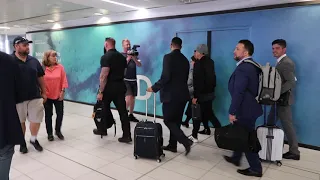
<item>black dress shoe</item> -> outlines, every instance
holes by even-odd
[[[61,132],[57,132],[55,133],[57,137],[61,140],[64,140],[64,137]]]
[[[94,129],[93,132],[93,134],[103,136],[107,136],[107,131],[101,131],[97,129]]]
[[[26,145],[20,145],[20,151],[23,155],[24,154],[28,153],[28,147],[27,149]]]
[[[292,153],[288,152],[284,154],[283,155],[284,160],[285,159],[300,160],[300,155],[296,155]]]
[[[199,131],[199,134],[207,135],[211,135],[211,130],[209,129],[205,129],[201,131]]]
[[[262,177],[262,173],[257,172],[253,171],[249,168],[247,169],[241,170],[237,170],[237,172],[243,175],[248,176],[258,177]]]
[[[48,140],[50,141],[54,141],[54,136],[52,135],[48,135]]]
[[[183,123],[182,121],[182,126],[186,126],[184,127],[189,128],[189,123],[185,121]]]
[[[174,147],[170,145],[166,146],[161,147],[164,148],[162,149],[166,151],[170,151],[174,153],[177,153],[177,147]]]
[[[130,137],[122,137],[118,139],[119,142],[124,143],[128,143],[132,142],[132,138]]]
[[[236,166],[240,166],[240,161],[235,161],[232,157],[224,156],[223,156],[226,161]]]
[[[187,146],[185,146],[186,152],[185,151],[185,156],[186,156],[190,153],[191,149],[192,146],[194,142],[191,140],[189,140],[189,142]]]

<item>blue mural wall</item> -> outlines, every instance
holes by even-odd
[[[216,65],[217,82],[217,98],[213,106],[218,117],[223,124],[228,124],[228,108],[230,104],[230,97],[227,90],[228,80],[236,65],[233,59],[233,51],[239,39],[250,39],[255,45],[254,59],[261,64],[268,62],[274,65],[276,61],[272,54],[271,43],[274,39],[281,38],[286,39],[288,44],[287,53],[296,64],[297,81],[296,96],[296,102],[293,106],[294,125],[297,131],[299,142],[320,147],[319,133],[320,129],[319,109],[320,91],[319,80],[317,76],[320,72],[320,63],[318,54],[320,50],[319,41],[320,23],[320,5],[306,6],[237,13],[162,20],[120,24],[47,32],[31,33],[34,42],[33,55],[40,58],[43,52],[49,49],[54,49],[59,52],[61,61],[67,72],[70,87],[67,91],[66,99],[88,103],[94,103],[98,86],[98,79],[100,71],[99,62],[103,52],[104,37],[112,37],[116,39],[118,51],[122,51],[121,42],[124,38],[130,39],[132,44],[139,44],[140,57],[143,66],[138,69],[138,74],[148,78],[152,83],[156,82],[160,76],[162,69],[162,59],[164,54],[169,53],[171,38],[177,35],[183,39],[183,52],[189,59],[198,43],[207,43],[207,32],[211,31],[211,56]],[[138,100],[134,111],[145,112],[145,100]],[[147,85],[145,81],[140,80],[139,95],[144,96]],[[157,95],[157,115],[162,115],[161,106]],[[152,110],[152,102],[147,109]],[[262,123],[261,118],[257,125]]]

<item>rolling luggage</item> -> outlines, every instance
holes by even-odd
[[[257,134],[262,148],[259,154],[260,159],[263,160],[271,162],[276,162],[278,166],[282,166],[281,160],[282,160],[284,141],[284,131],[275,125],[271,126],[267,125],[266,114],[266,104],[264,107],[264,125],[257,127]],[[276,109],[276,104],[275,107],[275,116],[277,116]]]
[[[162,148],[163,144],[163,135],[162,126],[160,123],[156,123],[156,95],[157,94],[153,93],[154,99],[154,121],[152,122],[147,119],[148,117],[148,100],[146,100],[146,120],[138,122],[134,130],[134,156],[136,160],[139,157],[156,159],[160,164],[161,160],[161,157],[165,155]]]

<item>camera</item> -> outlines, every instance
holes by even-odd
[[[133,47],[129,50],[127,51],[127,55],[136,56],[140,55],[139,54],[139,52],[137,50],[138,47],[140,47],[140,45],[133,45]]]

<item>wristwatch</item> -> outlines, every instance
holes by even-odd
[[[99,94],[103,94],[103,93],[99,88],[98,92]]]

